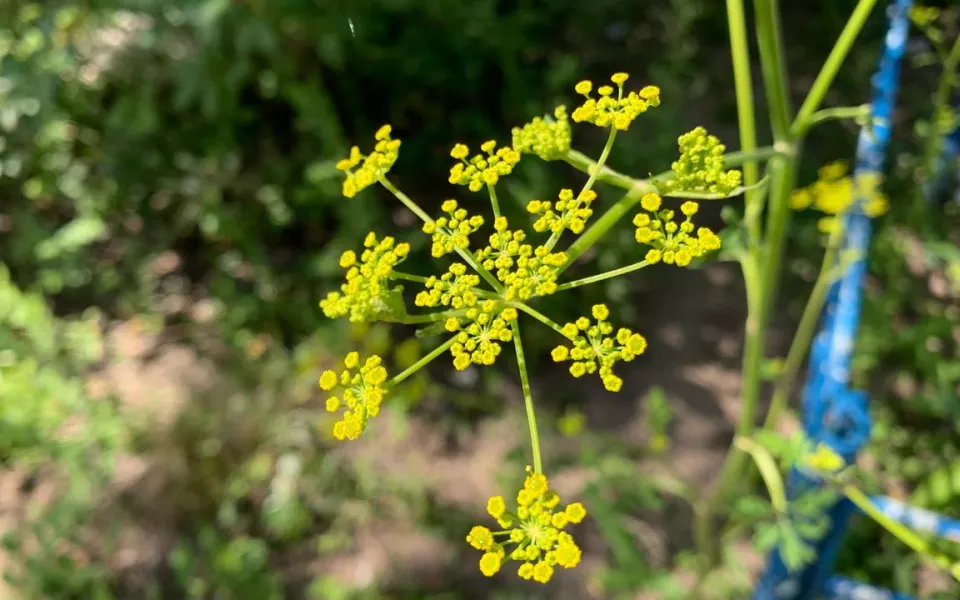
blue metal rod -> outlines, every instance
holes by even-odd
[[[911,596],[901,594],[885,589],[872,586],[849,578],[838,576],[833,576],[826,581],[823,589],[822,600],[917,600]]]
[[[821,330],[813,344],[803,400],[803,422],[808,437],[831,447],[850,464],[869,437],[871,425],[866,394],[849,389],[849,370],[859,318],[871,229],[870,219],[862,213],[860,197],[845,217],[845,234],[842,251],[850,251],[859,258],[852,262],[839,282],[833,286],[825,307]],[[872,129],[862,129],[858,141],[854,179],[881,174],[891,131],[892,114],[898,90],[900,65],[905,49],[909,27],[908,13],[913,0],[895,0],[889,10],[890,23],[879,68],[873,79]],[[828,511],[832,527],[821,540],[808,540],[816,550],[817,562],[798,572],[791,572],[786,566],[778,549],[772,552],[766,570],[759,580],[752,600],[813,600],[820,592],[829,578],[850,517],[856,509],[848,500],[842,499]],[[795,470],[788,475],[788,492],[792,498],[823,483]]]
[[[926,509],[915,507],[903,502],[884,496],[873,496],[870,501],[887,516],[907,526],[916,531],[929,534],[940,538],[960,543],[960,520],[950,518]]]

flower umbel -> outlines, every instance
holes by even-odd
[[[682,135],[678,139],[680,158],[672,164],[671,168],[676,174],[675,178],[658,184],[665,193],[695,192],[728,195],[741,185],[742,173],[737,170],[724,170],[724,162],[723,155],[726,149],[719,139],[709,133],[702,127],[698,127],[687,133]]]
[[[660,106],[660,89],[654,85],[646,86],[637,92],[629,92],[625,97],[623,85],[628,78],[626,73],[616,73],[610,79],[617,87],[617,94],[614,98],[614,87],[604,84],[597,89],[598,98],[592,98],[593,83],[589,81],[581,81],[574,87],[577,92],[585,97],[584,103],[573,111],[572,118],[575,122],[588,122],[602,128],[612,127],[618,130],[627,130],[634,120],[650,108]]]
[[[558,270],[569,260],[564,252],[553,253],[545,246],[534,246],[522,243],[527,238],[523,230],[511,231],[505,217],[500,217],[495,220],[494,226],[495,232],[490,237],[488,246],[478,251],[476,257],[487,270],[496,269],[496,277],[506,285],[505,298],[510,301],[517,300],[525,301],[535,296],[549,295],[556,291]]]
[[[375,320],[388,309],[383,297],[389,290],[389,279],[394,267],[403,261],[409,253],[409,244],[404,243],[396,244],[394,238],[388,236],[378,241],[375,233],[370,232],[364,242],[365,249],[358,260],[354,251],[348,250],[341,255],[339,265],[346,270],[346,281],[341,287],[341,292],[330,292],[319,304],[327,318],[337,318],[347,316],[351,322],[369,322]]]
[[[613,335],[613,326],[608,322],[609,310],[604,303],[592,306],[592,314],[597,323],[593,324],[587,317],[581,317],[574,323],[567,323],[563,328],[563,332],[573,343],[572,347],[558,346],[550,353],[555,362],[573,361],[569,369],[572,376],[577,377],[598,372],[606,390],[617,392],[622,388],[622,379],[613,374],[613,367],[617,361],[629,362],[646,351],[647,341],[643,336],[626,328],[621,328]]]
[[[548,201],[531,200],[527,206],[528,212],[539,217],[532,227],[538,232],[550,231],[556,235],[567,229],[578,235],[583,232],[586,222],[594,212],[590,207],[597,195],[593,190],[587,190],[574,200],[573,190],[564,189],[560,192],[558,201],[554,204]]]
[[[572,536],[564,530],[568,525],[580,523],[586,517],[586,510],[580,502],[567,505],[563,510],[557,510],[560,502],[559,494],[550,489],[547,477],[539,473],[531,473],[526,477],[523,488],[517,494],[517,508],[515,512],[508,511],[503,497],[495,496],[488,499],[487,510],[503,530],[495,532],[483,526],[474,526],[465,539],[470,545],[484,553],[479,562],[480,571],[486,576],[490,577],[497,573],[508,559],[521,563],[517,572],[521,578],[546,583],[551,579],[557,566],[569,569],[577,566],[581,558],[581,551]]]
[[[370,418],[378,415],[385,392],[383,385],[388,377],[380,356],[372,355],[360,366],[359,354],[351,351],[344,360],[344,369],[338,374],[331,370],[323,372],[319,380],[320,389],[330,391],[339,386],[344,388],[342,397],[332,396],[326,399],[325,409],[332,413],[343,410],[342,418],[334,424],[333,433],[338,440],[355,440],[363,433]]]
[[[451,199],[444,202],[441,208],[447,215],[439,218],[435,221],[424,223],[423,231],[432,236],[431,255],[437,259],[458,249],[467,249],[469,245],[469,235],[477,231],[484,223],[483,217],[478,215],[469,216],[466,209],[459,208],[456,200]]]
[[[688,266],[694,258],[698,258],[711,251],[719,249],[721,244],[720,238],[708,228],[700,227],[694,237],[693,233],[695,227],[691,220],[692,216],[698,212],[698,203],[690,201],[684,202],[680,208],[686,219],[678,224],[674,219],[675,211],[667,209],[661,210],[662,200],[658,194],[651,193],[641,198],[641,206],[646,212],[638,213],[632,221],[636,227],[635,238],[637,242],[651,247],[644,259],[651,264],[662,262],[683,267]]]
[[[520,160],[520,153],[508,146],[496,149],[496,141],[490,140],[481,145],[481,149],[486,155],[476,155],[468,160],[469,148],[462,144],[456,144],[450,153],[452,157],[461,161],[451,168],[449,182],[455,184],[464,185],[474,192],[480,191],[485,185],[493,186],[498,182],[500,177],[510,174],[513,168]]]
[[[471,308],[477,305],[479,297],[474,289],[480,284],[480,278],[476,275],[468,273],[465,265],[461,263],[455,263],[439,278],[431,275],[424,284],[426,290],[419,292],[415,298],[415,305],[422,307],[448,306],[458,310]]]
[[[855,179],[847,174],[847,164],[843,161],[835,161],[820,168],[818,172],[819,179],[809,186],[795,190],[790,199],[791,206],[795,211],[810,208],[830,215],[819,220],[818,227],[823,233],[828,233],[840,223],[835,218],[851,209],[857,199],[861,199],[860,208],[867,217],[874,218],[882,215],[889,209],[889,201],[879,188],[882,181],[881,175],[874,173],[859,174]]]
[[[502,304],[494,300],[486,300],[480,306],[468,309],[463,317],[450,317],[444,325],[449,332],[456,332],[456,341],[450,349],[454,359],[453,364],[457,370],[464,370],[471,364],[488,366],[493,364],[501,351],[501,344],[513,340],[509,323],[517,319],[517,311],[511,307],[504,308]]]
[[[346,178],[342,187],[342,192],[345,197],[350,198],[354,197],[358,192],[375,183],[390,170],[397,159],[401,142],[391,138],[391,125],[383,125],[375,134],[376,143],[374,150],[370,155],[364,156],[357,146],[352,147],[348,158],[340,160],[336,165],[337,169],[346,173]]]
[[[534,154],[546,161],[558,160],[564,157],[571,147],[571,130],[565,106],[561,105],[556,108],[554,112],[555,120],[547,118],[536,117],[521,128],[514,127],[512,131],[512,143],[517,152]]]

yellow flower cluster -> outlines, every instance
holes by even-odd
[[[479,562],[480,571],[487,577],[491,577],[499,571],[507,559],[521,562],[517,572],[521,578],[546,583],[551,579],[557,566],[568,569],[576,567],[580,563],[582,552],[571,535],[563,530],[567,525],[580,523],[586,516],[586,508],[578,502],[567,505],[563,510],[557,510],[560,502],[559,494],[550,489],[547,477],[539,473],[530,473],[525,480],[523,488],[517,494],[517,512],[508,512],[503,496],[494,496],[488,500],[487,511],[504,531],[494,532],[483,526],[474,526],[465,539],[474,548],[484,553]],[[507,545],[516,546],[508,552]]]
[[[538,232],[544,232],[548,230],[558,235],[567,228],[576,234],[582,233],[586,222],[593,213],[590,207],[597,195],[593,190],[587,190],[574,200],[573,190],[564,189],[560,192],[558,201],[554,204],[548,201],[533,200],[527,204],[527,211],[539,217],[532,227]]]
[[[889,209],[889,200],[879,189],[882,179],[879,174],[860,174],[856,180],[847,174],[847,164],[843,161],[837,161],[823,166],[818,171],[819,179],[808,187],[795,190],[790,199],[791,207],[796,210],[811,208],[834,216],[821,218],[817,225],[822,232],[828,233],[840,223],[835,217],[844,213],[851,208],[857,198],[862,199],[861,208],[866,216],[873,218],[883,215]]]
[[[449,199],[442,204],[441,210],[448,214],[432,222],[424,223],[423,231],[432,237],[431,253],[433,257],[438,258],[453,252],[458,248],[465,249],[469,247],[469,235],[477,231],[484,223],[483,217],[478,215],[470,216],[464,208],[458,208],[457,200]]]
[[[613,366],[617,361],[629,362],[646,350],[647,342],[643,336],[626,328],[620,328],[613,337],[613,326],[608,322],[609,310],[604,303],[592,306],[592,314],[597,323],[593,325],[587,317],[581,317],[574,323],[568,323],[562,328],[563,332],[573,343],[572,347],[558,346],[550,353],[555,362],[573,361],[569,369],[570,373],[577,378],[598,372],[606,389],[613,392],[619,391],[622,386],[622,379],[613,374]]]
[[[496,141],[490,140],[481,145],[481,149],[486,155],[476,155],[468,160],[469,148],[463,144],[456,144],[450,153],[452,157],[461,161],[451,168],[449,182],[453,184],[466,185],[470,191],[477,192],[487,185],[491,186],[496,185],[500,178],[511,173],[513,168],[520,161],[520,153],[508,146],[496,149]]]
[[[374,151],[369,156],[364,156],[356,146],[352,147],[348,158],[340,160],[336,165],[337,169],[346,173],[346,178],[342,186],[342,192],[345,197],[352,198],[360,191],[376,182],[391,169],[397,159],[401,142],[391,138],[391,125],[383,125],[375,134],[376,145]]]
[[[711,135],[702,127],[697,127],[677,138],[681,157],[670,166],[676,175],[675,179],[668,180],[659,184],[665,193],[695,192],[728,195],[742,184],[742,173],[737,170],[724,170],[724,153],[726,148],[715,136]]]
[[[814,470],[827,473],[834,473],[841,470],[846,467],[846,463],[842,456],[825,444],[821,443],[817,445],[814,451],[805,456],[802,461],[803,465]]]
[[[517,319],[517,310],[511,307],[504,307],[495,300],[486,300],[478,307],[473,307],[467,310],[463,319],[451,316],[445,323],[445,327],[448,331],[456,333],[456,340],[451,347],[451,353],[454,358],[453,365],[458,370],[464,370],[471,364],[488,366],[493,365],[501,350],[501,343],[512,341],[512,332],[509,323]]]
[[[330,391],[339,386],[345,388],[340,399],[336,395],[328,398],[325,405],[327,411],[333,413],[343,409],[342,418],[334,424],[333,435],[339,440],[356,440],[366,428],[369,418],[378,416],[385,393],[384,383],[387,379],[387,373],[379,356],[375,355],[371,356],[357,369],[360,364],[359,353],[350,351],[344,361],[345,369],[338,374],[330,369],[322,373],[319,380],[320,389]]]
[[[569,259],[564,252],[553,253],[545,246],[534,246],[522,243],[526,238],[526,234],[521,230],[511,231],[505,217],[498,217],[494,224],[495,232],[489,237],[489,245],[476,253],[476,257],[487,270],[496,269],[496,277],[506,285],[504,295],[507,300],[519,300],[524,301],[536,296],[550,295],[556,291],[558,271]]]
[[[347,316],[351,322],[371,322],[388,309],[382,297],[389,289],[388,279],[396,265],[402,262],[409,255],[410,247],[407,243],[396,244],[394,238],[388,236],[378,241],[375,233],[370,232],[364,242],[365,249],[358,260],[355,252],[348,250],[341,255],[339,265],[346,270],[346,281],[341,287],[341,292],[331,292],[319,304],[327,318],[336,318]]]
[[[560,105],[554,111],[555,120],[536,117],[529,123],[520,128],[515,127],[512,131],[512,143],[515,150],[521,153],[531,153],[547,161],[562,159],[570,149],[572,134],[565,105]]]
[[[641,206],[647,213],[638,213],[632,221],[636,227],[635,238],[637,242],[651,247],[644,257],[649,264],[663,263],[687,267],[693,260],[721,247],[721,239],[707,227],[697,228],[697,234],[693,237],[694,225],[690,219],[699,209],[697,202],[687,201],[682,204],[681,211],[686,217],[684,221],[678,224],[674,219],[674,211],[668,209],[660,210],[662,201],[661,196],[651,192],[641,199]]]
[[[431,275],[424,284],[426,290],[419,292],[415,298],[415,305],[421,307],[449,306],[457,310],[473,308],[478,304],[479,297],[474,289],[480,284],[480,278],[476,275],[468,273],[466,265],[459,263],[455,263],[439,278]]]
[[[657,107],[660,103],[660,88],[651,85],[645,86],[638,92],[629,92],[625,97],[623,85],[629,77],[626,73],[616,73],[610,79],[617,87],[617,96],[613,97],[614,87],[607,85],[600,86],[597,90],[599,98],[593,99],[590,94],[593,89],[592,81],[581,81],[575,86],[575,90],[586,98],[585,102],[573,111],[572,118],[575,122],[588,122],[602,128],[612,127],[618,130],[627,130],[632,122],[651,107]]]

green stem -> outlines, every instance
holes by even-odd
[[[650,264],[644,260],[616,269],[581,279],[572,281],[562,284],[557,287],[557,292],[574,288],[593,283],[625,274],[644,268]]]
[[[639,181],[605,166],[599,169],[596,168],[597,163],[582,153],[576,150],[570,149],[563,158],[568,164],[587,174],[596,173],[597,179],[606,183],[625,189],[630,189]]]
[[[425,277],[396,271],[392,271],[389,278],[403,280],[420,283],[425,283],[428,279]]]
[[[588,179],[581,191],[575,199],[576,203],[587,191],[591,190],[606,162],[612,149],[617,132],[617,128],[611,127],[606,143],[597,162],[590,171]],[[555,246],[562,234],[562,231],[553,233],[545,244],[548,250],[552,250]]]
[[[434,220],[424,211],[410,198],[406,194],[402,192],[384,176],[380,176],[379,182],[409,209],[425,223],[434,223]]]
[[[454,336],[409,367],[390,380],[386,386],[390,387],[400,383],[430,362],[452,346],[456,342],[456,337]]]
[[[514,346],[515,346],[525,406],[529,429],[532,452],[534,473],[542,473],[542,463],[540,449],[540,445],[535,412],[531,390],[524,354],[518,321],[514,321],[512,325]]]
[[[452,316],[456,316],[464,313],[466,311],[460,310],[453,310],[451,311],[445,311],[420,315],[407,315],[405,318],[398,320],[399,323],[407,325],[430,323],[446,319]]]
[[[779,5],[779,0],[755,0],[756,30],[761,66],[771,125],[775,142],[788,143],[793,140],[790,130],[790,115],[791,109],[788,92],[787,73],[783,51]]]
[[[770,198],[764,246],[751,248],[749,258],[740,262],[749,267],[744,273],[748,290],[753,290],[748,296],[748,314],[745,327],[745,340],[742,372],[741,411],[736,431],[737,437],[749,438],[754,430],[759,401],[767,330],[778,286],[783,249],[790,216],[789,197],[796,180],[796,144],[790,130],[790,109],[777,0],[755,0],[756,28],[762,71],[775,147],[785,151],[768,163],[771,180]],[[714,495],[697,514],[698,524],[694,527],[709,550],[703,557],[701,577],[718,562],[719,554],[712,531],[715,511],[725,502],[733,487],[742,481],[748,457],[734,445],[729,451],[720,474]]]
[[[791,126],[791,131],[795,136],[803,132],[809,119],[818,110],[863,26],[878,0],[859,0],[859,1],[817,76]]]
[[[493,185],[488,184],[487,187],[489,194],[491,202],[493,213],[495,218],[499,218],[501,215],[500,209],[497,196]]]
[[[750,56],[743,0],[726,0],[736,96],[741,149],[748,153],[756,150],[756,128]],[[759,217],[762,212],[763,194],[761,190],[750,189],[745,194],[745,221],[750,238],[754,245],[759,243],[761,235]],[[748,160],[743,167],[744,185],[749,188],[759,181],[759,164],[754,160]]]
[[[639,181],[614,205],[588,228],[566,251],[568,262],[558,270],[558,275],[568,268],[610,230],[625,215],[636,205],[645,194],[657,191],[651,183],[644,181]]]
[[[860,119],[869,117],[870,113],[870,104],[863,104],[865,105],[842,107],[837,107],[820,110],[811,115],[799,132],[799,135],[804,135],[813,127],[821,123],[832,120],[851,119]]]
[[[940,151],[940,145],[942,140],[938,125],[940,115],[949,102],[956,70],[960,59],[960,36],[958,36],[949,53],[944,60],[943,68],[933,103],[933,114],[930,120],[930,128],[924,146],[921,184],[925,183],[933,174],[934,164]],[[919,192],[918,196],[922,196],[924,185],[917,186]],[[923,201],[917,200],[921,205]]]
[[[766,448],[747,438],[736,438],[735,446],[752,457],[757,465],[769,493],[774,510],[779,514],[784,514],[789,506],[783,480],[775,460]]]
[[[566,337],[562,330],[561,326],[556,323],[541,313],[522,302],[511,302],[509,305],[524,312],[540,321],[542,323],[554,330],[562,336]]]
[[[872,503],[867,495],[853,485],[846,485],[841,488],[844,495],[863,512],[913,550],[931,560],[937,565],[946,570],[958,581],[960,581],[960,563],[954,563],[951,559],[932,550],[929,542],[903,524],[893,520],[876,507]]]
[[[435,223],[435,221],[428,215],[411,199],[390,182],[384,175],[378,181],[399,200],[413,212],[425,223]],[[503,288],[496,278],[480,265],[471,254],[459,246],[455,246],[455,250],[459,256],[485,280],[496,292],[501,293]]]
[[[763,427],[766,429],[774,426],[787,405],[790,390],[813,340],[823,307],[834,279],[833,266],[836,260],[843,234],[843,227],[837,227],[830,235],[819,273],[805,307],[787,354],[783,370],[776,381],[771,402]]]
[[[596,167],[597,163],[579,151],[570,149],[563,159],[570,165],[587,174],[598,173],[597,180],[601,181],[622,189],[629,190],[638,185],[650,185],[652,180],[673,176],[673,171],[665,171],[653,176],[648,180],[636,179],[616,171],[605,165],[597,171]],[[724,166],[729,167],[736,167],[751,161],[765,161],[781,153],[772,146],[764,146],[751,151],[737,151],[724,154]]]

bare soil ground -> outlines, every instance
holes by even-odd
[[[719,468],[732,436],[732,425],[738,413],[739,369],[744,314],[740,276],[732,264],[713,264],[698,272],[666,268],[657,272],[657,287],[671,292],[651,296],[642,312],[650,348],[645,355],[623,370],[625,384],[620,394],[609,394],[588,382],[575,381],[558,371],[533,383],[543,391],[557,385],[592,398],[585,408],[588,426],[615,434],[633,443],[643,441],[642,400],[653,385],[664,388],[675,413],[669,461],[678,476],[697,486],[708,486]],[[401,437],[386,426],[375,439],[353,445],[347,450],[389,476],[419,480],[439,503],[480,518],[487,497],[498,492],[494,477],[504,456],[525,433],[520,394],[510,387],[504,391],[510,408],[502,417],[486,419],[452,451],[441,433],[428,423],[414,418],[406,435]],[[114,327],[108,341],[113,358],[105,370],[89,382],[93,391],[118,394],[129,413],[148,417],[155,432],[169,428],[190,398],[217,377],[213,365],[184,344],[159,344],[133,322]],[[311,572],[333,575],[347,584],[361,587],[375,581],[414,579],[424,587],[469,586],[483,598],[484,583],[472,564],[451,564],[459,556],[451,550],[451,542],[417,530],[415,522],[372,523],[358,534],[354,549],[302,567]],[[121,496],[135,499],[149,518],[126,527],[118,550],[112,556],[113,567],[123,572],[150,571],[162,562],[173,541],[177,512],[167,493],[178,469],[163,469],[159,480],[151,458],[123,456],[112,488],[105,491],[104,503]],[[562,574],[548,596],[560,600],[600,599],[590,577],[604,561],[603,544],[597,531],[586,529],[583,567]],[[686,544],[690,537],[688,514],[639,524],[638,542],[663,561],[670,550]],[[0,473],[0,529],[13,527],[25,507],[38,503],[37,492],[23,493],[16,473]],[[576,497],[587,478],[581,469],[573,468],[554,474],[553,482],[563,496]],[[0,589],[0,597],[14,599],[13,591]],[[0,553],[0,568],[11,559]]]

